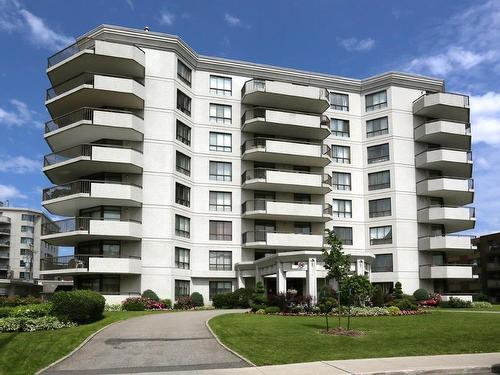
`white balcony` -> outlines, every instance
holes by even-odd
[[[243,247],[258,249],[273,249],[296,250],[319,250],[323,249],[323,235],[286,233],[282,233],[259,231],[251,231],[249,232],[245,232],[242,237]]]
[[[327,116],[283,111],[260,108],[254,108],[246,111],[242,117],[241,123],[242,125],[242,131],[247,132],[299,138],[323,140],[330,134],[330,121]]]
[[[145,53],[139,47],[132,45],[114,43],[98,40],[80,41],[49,57],[48,62],[47,74],[52,84],[56,85],[71,78],[76,74],[87,71],[114,74],[133,77],[144,77],[145,69]]]
[[[443,119],[467,123],[469,120],[469,97],[464,95],[448,93],[436,93],[432,94],[425,94],[413,102],[413,112],[415,115],[438,119]]]
[[[325,194],[331,190],[331,176],[324,174],[318,174],[289,170],[283,170],[261,169],[257,168],[252,170],[245,171],[242,175],[242,188],[256,190],[265,190],[291,192],[314,194]]]
[[[242,204],[242,217],[249,219],[277,220],[286,221],[326,222],[332,220],[332,206],[328,204],[321,204],[284,201],[262,200],[251,200],[247,201]]]
[[[456,149],[440,148],[430,149],[417,154],[415,158],[415,163],[417,168],[442,171],[443,175],[461,177],[467,178],[471,177],[472,171],[472,155],[470,151]]]
[[[474,185],[472,179],[449,177],[442,176],[440,177],[431,177],[416,183],[417,195],[443,198],[446,203],[452,205],[464,205],[472,203],[474,195]]]
[[[470,279],[477,278],[473,274],[473,269],[471,265],[421,265],[420,268],[420,278],[423,279]]]
[[[450,121],[437,120],[435,121],[426,122],[414,129],[415,141],[442,145],[440,146],[462,149],[470,149],[471,145],[471,137],[470,124]]]
[[[422,223],[437,224],[444,225],[447,233],[457,232],[474,228],[476,219],[475,216],[475,212],[474,208],[470,207],[442,206],[432,206],[417,210],[417,216],[418,222]]]
[[[0,224],[10,224],[11,222],[11,221],[10,217],[5,216],[1,215],[0,216]]]
[[[286,140],[262,138],[247,140],[242,146],[242,159],[252,161],[311,166],[316,167],[323,167],[329,164],[331,160],[330,155],[330,149],[327,145]]]
[[[424,251],[449,251],[453,252],[457,251],[470,252],[478,248],[472,244],[472,239],[475,238],[471,236],[459,235],[444,235],[442,236],[434,236],[422,237],[418,239],[418,246],[419,250]]]
[[[71,255],[59,257],[41,259],[41,268],[40,275],[52,275],[56,276],[90,274],[141,274],[141,261],[140,257],[104,257],[96,255]]]
[[[64,216],[70,216],[82,209],[99,206],[113,206],[140,207],[142,203],[142,187],[133,184],[109,181],[79,180],[73,182],[44,189],[42,205],[49,211],[54,214]]]
[[[78,179],[83,176],[90,175],[102,172],[135,174],[142,172],[143,160],[143,156],[141,151],[128,147],[123,147],[114,145],[94,144],[84,144],[56,152],[45,156],[43,171],[50,180],[55,184],[59,184]]]
[[[134,141],[142,141],[144,130],[144,120],[137,115],[131,112],[113,110],[90,108],[82,108],[75,111],[52,120],[45,124],[45,139],[51,149],[55,151],[75,146],[80,144],[89,143],[103,139],[123,140]]]

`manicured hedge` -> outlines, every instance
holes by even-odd
[[[73,291],[65,291],[57,292],[52,296],[51,301],[53,306],[52,310],[52,314],[62,321],[71,321],[80,324],[93,322],[102,318],[105,305],[105,300],[103,296],[96,292],[88,290],[77,290]]]
[[[191,298],[192,304],[194,307],[199,307],[204,306],[204,302],[203,297],[200,293],[196,292],[194,292],[191,294]]]

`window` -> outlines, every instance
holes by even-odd
[[[26,267],[26,262],[24,260],[20,260],[19,264],[21,264],[18,266],[22,267]]]
[[[176,139],[189,146],[191,145],[191,128],[183,123],[181,121],[177,120],[176,125]]]
[[[176,170],[181,173],[186,174],[184,175],[190,176],[190,157],[178,151],[176,151]]]
[[[34,233],[34,228],[31,226],[23,226],[25,225],[21,226],[21,232],[32,233]]]
[[[231,96],[232,94],[232,80],[230,77],[226,77],[211,75],[210,78],[210,92],[211,94],[227,96]]]
[[[352,245],[353,243],[352,227],[339,227],[333,226],[333,230],[339,240],[345,245]]]
[[[185,217],[180,215],[175,215],[175,234],[178,236],[188,238],[190,237],[190,218]]]
[[[294,233],[297,234],[302,234],[309,235],[312,233],[311,224],[312,223],[306,222],[295,222],[294,225]]]
[[[350,147],[348,146],[332,145],[332,161],[339,163],[350,164]]]
[[[181,297],[185,297],[190,295],[190,282],[185,280],[175,280],[175,300],[177,300]]]
[[[120,253],[121,245],[119,241],[106,241],[102,243],[102,253],[103,257],[119,257]]]
[[[213,296],[217,295],[218,294],[223,294],[227,293],[232,292],[232,282],[230,281],[210,281],[209,284],[209,299],[212,300]]]
[[[371,218],[387,216],[391,216],[391,198],[383,198],[385,199],[370,200],[369,203],[369,217]]]
[[[390,170],[385,170],[387,171],[383,171],[371,173],[368,174],[368,190],[377,190],[381,189],[390,188]]]
[[[387,107],[387,93],[384,89],[384,91],[382,91],[371,94],[365,96],[366,112],[371,111]]]
[[[338,119],[332,118],[330,121],[330,126],[331,134],[336,136],[343,137],[349,137],[350,135],[350,128],[349,121],[347,120]]]
[[[210,106],[210,122],[212,123],[223,124],[231,124],[232,120],[232,107],[229,105],[215,104],[211,103]]]
[[[189,97],[181,91],[177,89],[177,109],[189,116],[191,116],[191,98]]]
[[[294,197],[293,201],[296,202],[311,203],[311,196],[310,194],[300,193],[294,193]],[[273,199],[274,201],[274,198]]]
[[[213,151],[232,152],[232,135],[229,133],[210,132],[209,137],[209,149]]]
[[[349,173],[333,172],[332,175],[332,187],[337,190],[351,190],[351,174]]]
[[[232,221],[216,221],[210,220],[209,225],[209,240],[232,241]]]
[[[186,186],[179,183],[176,183],[175,188],[176,186],[175,193],[175,199],[176,203],[183,205],[187,207],[190,207],[190,188]]]
[[[32,245],[33,243],[33,238],[25,237],[21,237],[20,241],[22,245],[23,244],[27,244]]]
[[[210,191],[209,194],[209,209],[212,211],[225,211],[230,212],[232,209],[232,192]]]
[[[26,214],[22,214],[21,220],[24,221],[34,222],[34,215]]]
[[[26,249],[20,249],[20,255],[28,255],[28,250]]]
[[[185,269],[189,269],[190,267],[190,250],[185,248],[175,247],[175,266],[176,268]]]
[[[28,272],[19,272],[19,278],[22,279],[30,279],[30,273]]]
[[[388,132],[388,117],[383,117],[376,119],[370,120],[366,122],[366,134],[367,138],[389,133]]]
[[[379,227],[374,227],[370,228],[370,245],[391,244],[392,242],[392,226],[383,226]]]
[[[120,276],[113,276],[107,275],[109,276],[104,276],[102,277],[102,281],[101,292],[104,294],[120,294]]]
[[[330,107],[335,110],[344,111],[349,111],[349,98],[347,94],[342,94],[338,93],[330,92]]]
[[[368,157],[368,164],[371,164],[385,161],[389,160],[389,145],[390,144],[386,143],[380,145],[368,147],[367,149]]]
[[[209,270],[230,271],[232,270],[232,251],[209,251]]]
[[[352,201],[350,200],[346,200],[334,199],[332,204],[333,214],[335,217],[342,218],[352,218]]]
[[[232,181],[232,164],[229,162],[224,162],[210,161],[209,168],[209,179],[219,181]]]
[[[393,272],[393,255],[391,254],[376,254],[373,262],[371,266],[371,271],[374,272]]]
[[[185,65],[184,63],[179,60],[178,59],[177,70],[177,76],[185,83],[189,86],[191,86],[191,80],[192,70]]]

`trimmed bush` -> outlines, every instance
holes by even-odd
[[[200,293],[196,292],[193,292],[191,295],[191,299],[193,307],[199,307],[204,306],[204,301],[203,297]]]
[[[171,309],[172,307],[172,301],[169,299],[163,299],[159,301],[164,305],[164,307],[167,309]]]
[[[425,289],[421,288],[414,291],[413,295],[417,302],[418,301],[423,301],[429,299],[430,295],[428,291]]]
[[[379,307],[383,307],[385,302],[384,299],[384,293],[382,288],[380,285],[376,285],[373,290],[373,293],[371,299],[373,306]]]
[[[394,299],[399,299],[403,298],[402,284],[399,281],[395,283],[393,295]]]
[[[144,298],[150,299],[155,301],[158,302],[160,301],[160,299],[157,294],[153,291],[149,289],[148,289],[144,291],[141,296]]]
[[[400,315],[401,311],[400,310],[397,306],[391,306],[387,308],[387,310],[388,314],[393,316]]]
[[[275,314],[280,312],[281,311],[279,307],[277,306],[269,306],[265,308],[265,313],[268,314]]]
[[[146,309],[144,302],[144,300],[140,297],[130,297],[128,298],[122,302],[122,309],[126,311],[142,311]]]
[[[232,293],[224,293],[222,294],[218,294],[212,297],[212,304],[214,308],[219,309],[228,308],[232,308],[233,306],[233,297]]]
[[[0,297],[0,307],[14,307],[22,305],[40,304],[43,301],[39,298],[38,298],[31,296],[22,297],[18,296],[10,296],[6,297]]]
[[[37,318],[51,315],[53,307],[51,303],[42,303],[44,304],[39,304],[21,305],[14,308],[9,316],[15,317]]]
[[[71,321],[79,324],[90,323],[101,319],[103,314],[105,303],[104,297],[99,293],[89,290],[76,290],[72,291],[63,291],[54,293],[51,300],[53,306],[52,310],[52,314],[60,320],[64,322]]]
[[[2,318],[10,316],[10,315],[14,309],[13,307],[0,307],[0,318]]]
[[[187,310],[193,308],[193,304],[190,296],[185,296],[179,298],[174,305],[174,309],[185,310]]]
[[[252,300],[252,297],[254,293],[254,289],[250,288],[242,288],[235,290],[233,293],[233,306],[231,307],[237,307],[246,308],[250,307],[250,304]]]
[[[482,301],[477,301],[479,302],[472,302],[471,307],[474,308],[491,308],[494,306],[491,303]]]
[[[264,310],[266,307],[266,305],[261,303],[251,303],[250,305],[251,309],[253,312],[257,312],[259,310]]]
[[[453,308],[468,308],[472,307],[472,302],[470,301],[466,301],[459,298],[454,297],[450,297],[448,304],[448,307]]]
[[[415,302],[415,299],[411,296],[403,295],[405,296],[399,299],[395,299],[390,305],[398,307],[401,310],[416,310],[417,306]]]

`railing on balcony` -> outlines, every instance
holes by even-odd
[[[262,108],[255,108],[247,110],[243,113],[241,120],[241,124],[245,124],[246,121],[256,118],[262,118],[265,122],[266,116],[266,109]]]
[[[91,186],[93,183],[98,184],[105,184],[122,185],[133,186],[143,188],[139,185],[127,182],[114,181],[94,180],[76,180],[68,183],[47,188],[43,190],[43,201],[45,201],[64,197],[75,194],[91,194]]]
[[[433,119],[424,122],[415,128],[414,130],[416,130],[425,125],[437,122],[443,121],[449,123],[454,123],[458,125],[465,125],[465,135],[470,135],[471,133],[471,124],[467,122],[461,122],[449,120],[445,120]]]
[[[12,231],[8,228],[0,228],[0,234],[10,234],[11,232]]]
[[[49,57],[48,60],[47,68],[49,68],[74,55],[81,51],[81,50],[80,46],[76,43],[74,43],[65,48]]]
[[[137,256],[109,256],[101,254],[78,254],[76,255],[71,255],[56,257],[50,257],[41,259],[40,262],[41,270],[44,271],[53,270],[76,269],[89,269],[89,258],[116,258],[141,259],[141,257]]]
[[[418,211],[426,210],[434,208],[447,208],[460,209],[467,210],[469,219],[474,219],[475,217],[475,207],[454,206],[452,206],[454,205],[431,205],[426,207],[418,209]]]
[[[436,146],[437,147],[429,147],[425,150],[424,150],[414,156],[418,156],[427,152],[431,151],[442,150],[457,151],[461,152],[466,153],[467,157],[466,161],[472,161],[472,151],[461,149],[456,148],[452,148]]]
[[[260,91],[265,92],[266,90],[266,81],[264,80],[257,79],[253,79],[246,82],[245,83],[242,88],[241,93],[242,98],[248,91]]]
[[[417,184],[424,181],[432,180],[445,179],[462,180],[467,180],[468,187],[468,191],[470,191],[474,190],[474,180],[473,178],[469,178],[469,179],[453,176],[430,176],[423,178],[424,179],[418,181]]]
[[[321,146],[321,155],[331,156],[331,147],[325,144],[294,140],[274,138],[258,137],[251,139],[244,142],[241,147],[241,153],[244,154],[248,150],[257,149],[266,147],[267,141],[276,142],[281,142],[295,144],[310,145],[317,146]]]
[[[332,215],[332,206],[328,203],[318,203],[299,201],[280,200],[270,199],[255,199],[253,200],[249,200],[245,201],[242,205],[242,212],[243,214],[247,212],[256,211],[263,211],[267,209],[267,202],[286,203],[294,204],[313,205],[323,205],[323,215]]]
[[[249,180],[256,179],[266,179],[267,171],[272,171],[288,173],[292,173],[312,175],[322,175],[322,183],[325,184],[331,185],[332,179],[331,175],[303,171],[283,169],[263,168],[256,168],[254,169],[246,170],[242,175],[242,183],[243,183]]]
[[[463,98],[463,106],[466,107],[464,108],[469,107],[469,96],[457,93],[449,92],[443,92],[439,93],[427,93],[422,95],[413,101],[413,103],[415,103],[426,96],[430,96],[438,94],[446,94],[450,95],[459,96]]]
[[[41,235],[49,235],[62,233],[66,233],[76,231],[84,231],[89,232],[90,228],[90,221],[113,221],[130,222],[141,223],[140,221],[132,219],[124,219],[116,220],[104,218],[84,217],[75,217],[57,221],[45,223],[41,225]]]
[[[0,251],[0,258],[9,258],[10,256],[8,251]]]

